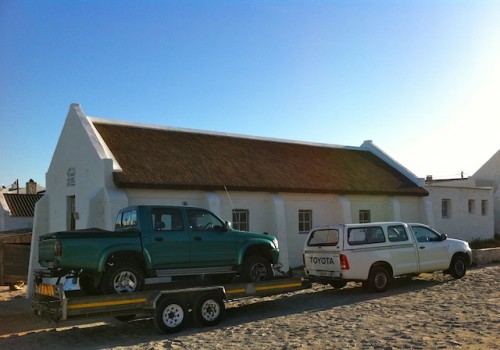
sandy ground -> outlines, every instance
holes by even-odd
[[[111,318],[70,320],[56,327],[32,314],[29,301],[24,296],[24,291],[9,291],[9,287],[0,287],[0,349],[49,349],[53,350],[73,348],[84,349],[258,349],[330,349],[341,348],[384,349],[500,349],[500,264],[472,268],[463,279],[459,280],[440,274],[425,274],[417,278],[397,279],[386,293],[374,294],[353,283],[340,290],[318,285],[302,291],[258,299],[250,298],[228,302],[225,317],[218,326],[201,328],[191,325],[179,333],[172,335],[161,334],[154,326],[151,318],[145,318],[123,323]]]

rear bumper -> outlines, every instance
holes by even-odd
[[[329,284],[333,281],[340,281],[344,280],[340,277],[321,277],[308,275],[304,278],[307,280],[314,283],[325,284]]]

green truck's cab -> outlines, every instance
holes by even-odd
[[[61,232],[44,235],[40,238],[39,261],[42,266],[63,271],[79,271],[80,285],[88,294],[133,292],[142,289],[146,277],[171,277],[199,275],[210,275],[223,276],[226,281],[238,274],[244,281],[257,281],[271,278],[273,273],[272,265],[277,263],[279,253],[277,239],[270,235],[233,230],[231,226],[206,209],[193,207],[141,205],[124,208],[118,213],[114,232],[95,229]]]

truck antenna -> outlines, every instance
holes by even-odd
[[[234,211],[234,205],[232,201],[229,193],[226,186],[224,184],[224,188],[227,196],[230,202],[232,208]]]

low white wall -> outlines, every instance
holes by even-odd
[[[496,248],[474,249],[472,250],[473,260],[473,264],[478,265],[487,264],[495,262],[500,262],[500,247]]]

